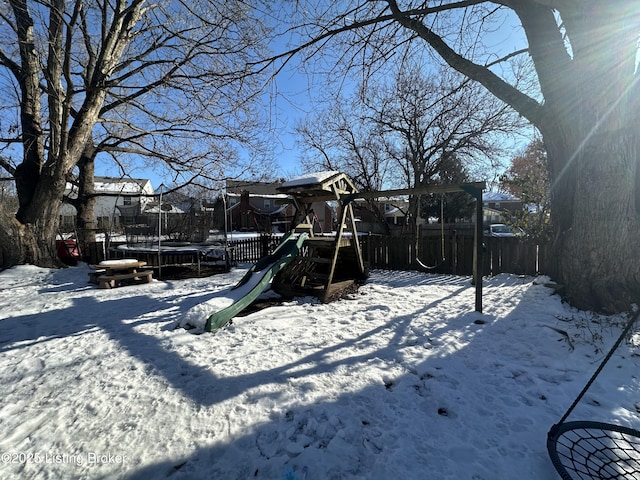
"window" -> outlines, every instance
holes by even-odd
[[[271,199],[264,199],[264,209],[270,209],[271,207]]]
[[[126,205],[131,205],[132,203],[132,197],[126,196],[124,197],[123,198],[123,204]]]

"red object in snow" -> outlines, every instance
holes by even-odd
[[[80,259],[80,255],[76,240],[72,239],[66,240],[56,240],[56,245],[58,258],[68,265],[76,265]]]

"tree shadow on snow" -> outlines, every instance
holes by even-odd
[[[414,328],[415,319],[428,315],[431,309],[457,296],[461,290],[456,290],[414,311],[396,317],[351,339],[318,349],[313,353],[281,367],[219,380],[217,392],[208,398],[209,403],[219,402],[262,384],[296,381],[299,389],[309,388],[303,378],[320,373],[330,373],[342,366],[357,366],[374,359],[382,365],[396,365],[400,374],[380,368],[380,379],[361,390],[346,392],[317,403],[283,407],[274,404],[269,421],[251,426],[250,430],[233,435],[222,432],[219,440],[208,438],[208,446],[198,448],[189,456],[174,456],[158,463],[127,472],[123,479],[134,480],[151,478],[298,479],[313,479],[470,478],[477,480],[497,480],[511,478],[506,472],[521,471],[526,478],[556,478],[545,449],[546,431],[557,417],[558,409],[551,409],[546,418],[531,419],[524,416],[527,409],[546,402],[552,395],[553,385],[543,379],[544,365],[540,365],[540,377],[519,371],[507,362],[512,347],[506,335],[501,352],[490,352],[487,346],[496,342],[482,342],[487,335],[504,335],[505,330],[523,328],[518,307],[501,319],[474,312],[463,314],[453,312],[447,322]],[[331,360],[331,352],[361,344],[386,330],[391,330],[387,344],[372,352]],[[411,333],[415,347],[424,346],[424,359],[408,366],[399,347]],[[430,355],[430,344],[449,338],[456,348],[438,349],[439,355]],[[462,372],[474,371],[471,382],[462,382]],[[522,340],[525,344],[531,332],[524,332]]]
[[[429,316],[430,310],[454,298],[469,286],[464,285],[420,308],[395,317],[352,338],[326,346],[283,366],[219,379],[206,365],[196,365],[163,346],[160,338],[139,332],[135,327],[145,322],[160,323],[168,318],[149,315],[150,299],[144,296],[98,301],[92,296],[75,298],[62,316],[59,310],[15,317],[0,322],[0,338],[9,339],[0,344],[0,353],[64,337],[73,337],[101,330],[170,385],[201,406],[213,406],[264,384],[288,383],[294,378],[302,383],[305,377],[336,370],[343,366],[355,367],[373,359],[380,361],[380,380],[359,391],[343,393],[320,402],[279,409],[276,401],[270,420],[240,434],[210,439],[186,458],[177,456],[122,474],[128,480],[162,478],[285,479],[409,478],[422,468],[427,479],[464,478],[472,461],[477,472],[475,480],[500,479],[500,464],[526,460],[532,439],[539,439],[537,472],[522,471],[527,478],[554,478],[551,463],[545,461],[545,432],[561,413],[556,407],[545,419],[525,419],[522,411],[551,397],[552,384],[543,378],[544,364],[538,377],[512,368],[508,362],[511,338],[505,332],[523,327],[518,306],[503,319],[471,312],[471,305],[457,305],[445,321],[414,329],[417,319]],[[371,342],[384,331],[391,331],[387,344],[373,351],[332,359],[331,353]],[[411,346],[424,348],[424,361],[408,365],[399,346],[411,337]],[[155,302],[154,311],[170,311],[180,299],[178,295]],[[460,382],[461,373],[473,368],[476,382]],[[503,343],[481,341],[485,335],[504,335]],[[502,349],[498,360],[486,345],[497,345]],[[437,348],[449,337],[456,348]],[[425,276],[423,282],[437,284],[437,277]],[[196,299],[178,305],[183,312]],[[485,449],[487,458],[481,458],[473,452]],[[398,367],[393,373],[384,369],[389,364]],[[511,436],[506,444],[500,433]],[[407,275],[406,286],[415,285]],[[438,355],[431,355],[430,348],[437,349]],[[444,279],[447,284],[455,287],[455,282]],[[496,426],[487,432],[487,423]]]

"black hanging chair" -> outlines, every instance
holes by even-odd
[[[549,430],[547,440],[547,448],[551,461],[563,480],[640,480],[640,431],[617,425],[593,421],[565,421],[584,395],[629,332],[640,314],[640,308],[631,318],[618,339],[584,388],[559,422]]]

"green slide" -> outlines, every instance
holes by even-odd
[[[207,320],[204,330],[210,332],[222,327],[231,319],[254,302],[257,298],[270,284],[275,275],[295,258],[304,242],[308,238],[308,234],[304,233],[297,235],[289,233],[283,239],[273,253],[259,260],[229,292],[228,296],[233,303],[226,307],[210,315]]]

